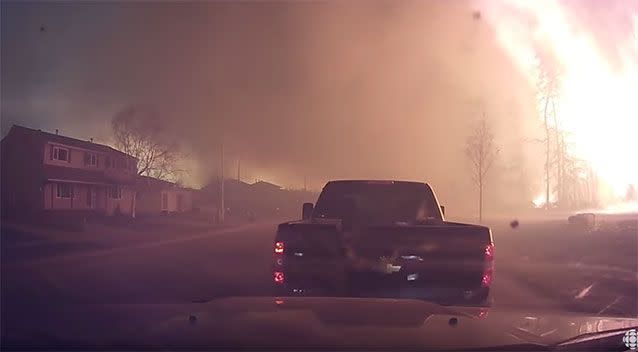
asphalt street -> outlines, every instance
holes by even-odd
[[[166,239],[110,248],[89,246],[69,251],[45,251],[40,255],[7,255],[7,253],[29,253],[28,245],[3,244],[2,269],[2,305],[23,304],[27,302],[147,303],[200,301],[220,296],[235,295],[269,296],[272,278],[270,268],[275,223],[263,223],[225,229],[214,229]],[[496,251],[496,274],[493,286],[494,306],[529,310],[572,311],[614,316],[638,316],[638,264],[636,255],[638,244],[636,234],[626,234],[612,241],[595,239],[584,233],[565,233],[563,225],[541,224],[523,224],[514,230],[505,224],[496,224],[493,228]]]

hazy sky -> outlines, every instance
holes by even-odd
[[[472,1],[418,1],[246,2],[33,2],[1,2],[2,131],[16,123],[47,130],[59,128],[64,135],[108,141],[111,118],[116,112],[132,104],[150,104],[160,111],[168,127],[193,157],[192,178],[196,183],[217,172],[219,139],[223,136],[227,153],[227,173],[236,173],[236,161],[240,156],[245,177],[251,181],[258,177],[291,186],[299,186],[307,174],[317,189],[327,178],[402,178],[431,181],[442,195],[460,204],[472,189],[462,148],[471,125],[484,111],[490,118],[503,151],[499,168],[517,168],[509,177],[526,200],[535,190],[535,176],[541,168],[523,140],[535,134],[534,90],[500,47],[487,21],[472,15],[481,7]]]

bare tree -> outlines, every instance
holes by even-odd
[[[542,118],[544,129],[544,138],[538,141],[545,145],[545,208],[550,207],[550,195],[553,190],[558,206],[571,208],[582,206],[592,203],[595,198],[595,189],[592,185],[594,181],[593,177],[586,162],[575,157],[569,151],[567,139],[568,133],[562,129],[560,115],[558,109],[562,67],[542,48],[536,48],[537,66],[537,93],[539,114]]]
[[[552,58],[541,48],[537,48],[536,52],[538,81],[537,82],[537,94],[539,102],[539,112],[542,116],[545,135],[542,141],[545,146],[545,163],[544,167],[545,173],[545,207],[548,208],[550,204],[551,176],[551,170],[553,165],[557,165],[557,192],[562,192],[562,169],[563,163],[561,149],[561,142],[565,139],[560,135],[559,128],[559,124],[556,109],[558,96],[560,72]],[[555,145],[555,153],[552,152],[552,137],[554,137]],[[553,154],[557,160],[553,160]],[[549,119],[553,116],[553,121]]]
[[[138,159],[138,174],[165,180],[175,180],[186,171],[177,167],[182,156],[176,143],[169,139],[162,123],[155,112],[149,109],[137,106],[129,106],[115,115],[112,120],[112,129],[116,148]]]
[[[465,152],[471,164],[472,170],[472,180],[477,185],[479,192],[479,221],[482,221],[483,209],[483,191],[487,175],[500,151],[494,141],[494,135],[484,113],[482,117],[477,123],[473,132],[467,139]]]

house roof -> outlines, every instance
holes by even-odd
[[[228,178],[224,179],[224,189],[233,190],[240,190],[244,191],[250,190],[251,184],[247,183],[243,181],[240,181],[234,178]],[[201,191],[214,193],[219,191],[220,187],[220,183],[219,179],[212,179],[205,185],[201,189]]]
[[[44,141],[48,141],[62,144],[74,147],[110,153],[116,153],[133,158],[133,157],[116,149],[106,145],[78,139],[61,135],[33,129],[18,125],[13,125],[9,133],[10,134],[17,134],[23,138],[41,139]]]
[[[81,183],[94,184],[125,185],[129,185],[134,184],[135,178],[132,177],[128,179],[118,179],[108,176],[102,171],[88,170],[50,165],[45,165],[43,169],[43,175],[45,180],[52,181],[60,181]]]
[[[259,181],[252,184],[251,187],[258,188],[266,189],[281,190],[282,188],[283,187],[264,181]]]
[[[251,185],[245,182],[237,180],[238,179],[226,179],[224,182],[224,186],[230,190],[247,191],[250,189]]]
[[[159,189],[176,189],[187,190],[192,191],[193,189],[182,187],[173,182],[163,180],[155,178],[148,176],[138,176],[136,179],[136,185],[141,188],[150,189],[154,188]]]
[[[250,184],[243,181],[238,180],[233,178],[228,178],[224,180],[225,184],[237,185],[242,187],[246,187],[251,185]]]

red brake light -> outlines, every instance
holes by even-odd
[[[284,242],[276,242],[274,247],[274,251],[275,253],[280,254],[284,253]]]
[[[275,271],[273,274],[274,282],[278,284],[283,284],[284,282],[284,274],[283,272]]]
[[[487,245],[486,246],[484,252],[486,261],[487,260],[490,261],[494,260],[494,245],[495,244],[491,243]]]
[[[488,287],[491,285],[493,278],[493,273],[491,270],[487,270],[484,274],[482,278],[482,282],[481,283],[483,287]]]
[[[485,260],[486,261],[481,284],[484,287],[490,287],[493,280],[494,268],[494,243],[489,243],[491,244],[486,245],[484,250]]]

